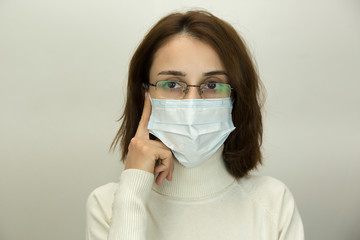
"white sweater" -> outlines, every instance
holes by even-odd
[[[164,180],[161,186],[154,184],[154,175],[141,170],[130,169],[122,172],[118,183],[109,183],[94,190],[87,199],[87,219],[86,240],[93,240],[146,240],[178,239],[235,240],[300,240],[304,239],[303,225],[292,195],[283,183],[271,177],[248,176],[236,181],[227,171],[222,159],[223,146],[208,160],[197,167],[188,169],[176,161],[172,181]]]

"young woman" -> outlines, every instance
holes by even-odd
[[[170,14],[162,19],[151,29],[135,52],[130,64],[128,80],[127,100],[120,128],[111,147],[115,147],[120,143],[125,166],[118,183],[109,183],[94,190],[90,195],[87,202],[87,240],[150,239],[262,239],[300,240],[304,238],[302,222],[291,193],[284,184],[274,178],[254,176],[248,173],[261,163],[262,120],[261,116],[260,83],[250,55],[244,43],[234,29],[224,21],[207,12],[201,11],[191,11],[184,13]]]

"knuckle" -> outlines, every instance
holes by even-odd
[[[130,143],[135,150],[141,152],[145,153],[150,151],[151,150],[151,146],[150,148],[149,146],[143,139],[134,137],[135,138],[132,138]]]
[[[138,141],[135,137],[131,139],[130,142],[128,146],[128,150],[130,151],[132,149],[136,148],[136,146]]]
[[[138,138],[134,137],[130,140],[130,145],[136,145],[138,142]]]
[[[146,146],[143,140],[139,138],[135,137],[130,140],[129,148],[136,149],[138,151],[142,149]]]
[[[142,153],[146,153],[150,152],[150,150],[149,146],[145,144],[141,144],[140,146],[139,144],[139,149]]]
[[[173,155],[171,150],[167,150],[166,153],[167,158],[170,159],[171,159]]]

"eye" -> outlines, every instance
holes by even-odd
[[[208,82],[201,85],[200,89],[202,93],[204,98],[225,98],[230,96],[231,92],[231,87],[229,84],[216,82]]]
[[[217,90],[221,87],[219,86],[222,85],[221,83],[213,82],[206,82],[208,83],[204,83],[203,88],[207,90]]]
[[[167,83],[167,87],[170,88],[175,88],[180,85],[176,82],[172,81],[168,81]]]
[[[209,82],[211,83],[206,83],[206,86],[205,87],[209,89],[216,89],[217,87],[217,83]]]
[[[183,87],[179,84],[180,83],[176,81],[164,80],[165,81],[160,81],[158,82],[158,86],[162,88],[163,89],[178,89]]]
[[[222,83],[216,82],[208,82],[201,85],[201,89],[202,91],[215,92],[219,93],[222,92],[226,91],[227,92],[231,91],[231,88],[229,84]]]

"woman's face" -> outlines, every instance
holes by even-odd
[[[228,78],[223,65],[217,53],[207,44],[186,34],[180,34],[174,36],[165,42],[154,55],[154,59],[150,71],[150,83],[154,84],[159,81],[166,80],[170,80],[186,82],[189,85],[199,85],[203,83],[209,82],[228,83]],[[183,99],[197,99],[201,98],[198,87],[188,87],[188,90]],[[156,89],[155,87],[150,87],[150,94],[152,98],[163,98]]]

